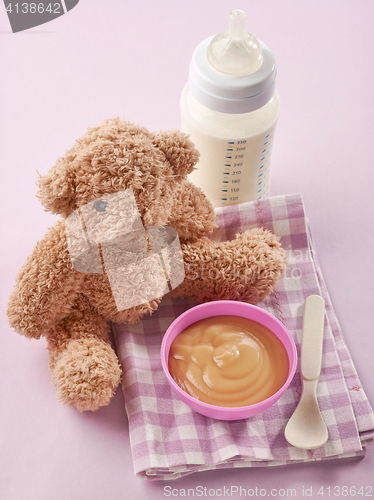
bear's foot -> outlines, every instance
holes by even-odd
[[[109,343],[93,335],[69,340],[61,354],[50,367],[52,380],[57,389],[57,396],[60,401],[69,406],[74,406],[81,412],[89,410],[94,411],[103,406],[108,405],[120,382],[121,376],[121,369],[117,357]]]

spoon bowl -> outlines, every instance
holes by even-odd
[[[303,389],[302,396],[295,411],[288,423],[285,430],[285,437],[290,444],[296,447],[304,449],[314,449],[322,446],[328,441],[328,433],[327,428],[319,408],[317,400],[315,396],[316,388],[317,383],[306,381],[303,385]]]

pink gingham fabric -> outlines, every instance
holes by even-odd
[[[130,438],[135,474],[145,479],[171,480],[194,472],[214,469],[281,465],[307,461],[364,455],[366,443],[374,438],[374,415],[360,382],[349,352],[346,346],[317,261],[309,224],[305,214],[301,194],[274,197],[249,203],[216,209],[218,227],[212,238],[218,241],[235,238],[235,234],[254,227],[264,227],[279,236],[288,258],[288,266],[274,293],[257,305],[270,312],[283,322],[294,338],[299,354],[302,330],[303,303],[310,294],[320,294],[326,301],[326,311],[323,350],[322,370],[317,392],[319,404],[328,428],[329,438],[325,446],[314,450],[303,450],[292,447],[284,438],[284,429],[300,398],[301,386],[299,365],[291,385],[276,404],[261,414],[244,420],[228,422],[211,419],[194,412],[173,394],[165,378],[160,362],[160,347],[163,335],[173,320],[184,311],[196,304],[188,300],[164,297],[157,311],[134,325],[113,325],[116,346],[123,369],[123,390],[128,418]]]

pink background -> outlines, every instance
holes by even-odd
[[[369,445],[365,459],[303,464],[269,469],[213,471],[166,483],[151,483],[134,478],[123,397],[119,390],[110,406],[93,413],[81,414],[58,403],[48,375],[46,341],[29,341],[10,330],[4,312],[16,274],[33,247],[57,218],[44,212],[36,197],[36,169],[43,175],[86,129],[108,117],[120,116],[154,130],[180,128],[179,96],[188,76],[188,66],[193,49],[203,39],[226,28],[226,17],[232,8],[242,8],[249,13],[249,30],[271,47],[276,56],[282,109],[272,156],[272,195],[302,192],[325,280],[364,388],[373,406],[374,402],[373,363],[374,342],[373,327],[373,195],[374,179],[373,140],[373,113],[374,5],[372,0],[271,0],[261,1],[196,0],[182,1],[164,0],[128,1],[83,0],[65,16],[26,32],[12,35],[4,7],[0,4],[1,77],[0,84],[0,139],[2,186],[1,223],[0,446],[0,496],[1,500],[130,499],[164,498],[164,485],[179,489],[199,486],[216,489],[234,485],[244,488],[296,488],[301,499],[303,487],[313,487],[313,498],[322,498],[316,494],[320,486],[339,486],[373,486],[374,447]]]

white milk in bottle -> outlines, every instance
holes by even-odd
[[[275,129],[280,109],[279,96],[275,89],[276,71],[275,59],[270,49],[262,42],[246,31],[247,15],[243,10],[234,10],[229,15],[229,29],[200,43],[194,52],[190,66],[188,82],[182,92],[181,103],[182,130],[189,134],[200,153],[200,160],[195,171],[189,177],[191,181],[202,189],[215,207],[241,203],[269,196],[270,159]]]

